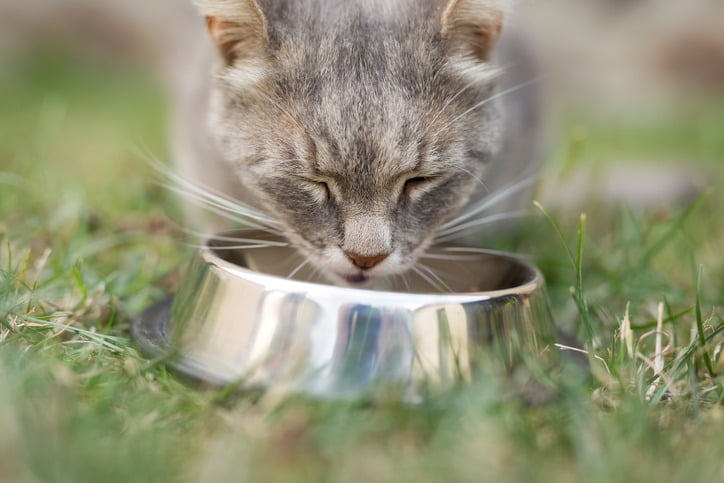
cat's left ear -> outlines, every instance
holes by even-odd
[[[443,13],[442,22],[442,32],[443,38],[447,39],[457,51],[481,60],[485,60],[501,34],[505,16],[511,2],[507,0],[446,0],[446,7]]]
[[[227,65],[232,65],[238,61],[262,57],[268,42],[267,23],[262,11],[255,0],[201,0],[201,6],[202,12],[206,19],[207,28],[212,39],[218,47],[223,59]]]

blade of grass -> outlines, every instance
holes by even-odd
[[[593,327],[591,322],[590,315],[584,294],[583,271],[583,262],[584,246],[587,218],[585,214],[581,214],[579,222],[579,226],[577,238],[577,249],[575,255],[568,245],[562,232],[558,224],[553,218],[538,201],[534,201],[534,205],[540,210],[551,225],[565,248],[576,272],[576,287],[572,288],[572,294],[581,317],[586,345],[589,352],[593,350]]]
[[[663,319],[663,323],[672,323],[676,322],[684,316],[690,313],[694,310],[694,307],[690,307],[679,312],[671,314]],[[632,330],[649,330],[655,328],[659,322],[657,320],[653,320],[642,324],[636,325],[632,325]],[[667,302],[667,312],[670,312],[670,308]]]
[[[555,220],[547,211],[540,202],[534,201],[533,203],[535,207],[539,209],[550,224],[559,238],[567,252],[569,258],[574,265],[576,264],[576,260],[566,241],[565,237],[562,232],[558,224]]]
[[[44,327],[63,330],[77,334],[108,349],[121,353],[127,351],[119,345],[128,345],[129,341],[124,338],[100,334],[76,327],[26,315],[19,315],[18,317],[27,322]]]
[[[86,287],[84,283],[79,269],[78,264],[74,264],[72,268],[72,275],[77,287],[80,292],[82,297],[77,306],[82,307],[86,303],[88,296],[88,292]]]
[[[697,340],[692,342],[684,353],[678,358],[666,365],[663,372],[668,373],[671,380],[676,380],[683,369],[693,357],[701,341]],[[657,404],[668,390],[669,386],[668,384],[663,384],[651,399],[651,403]],[[704,339],[704,343],[707,344],[716,338],[720,333],[724,333],[724,324],[722,324]],[[651,384],[659,377],[654,375],[648,379],[647,384]]]
[[[583,267],[584,243],[585,239],[587,216],[583,213],[580,217],[577,241],[577,253],[575,265],[577,279],[576,296],[576,300],[582,320],[587,346],[592,350],[593,344],[594,333],[589,310],[584,294]]]
[[[701,280],[703,267],[699,265],[696,276],[695,303],[695,317],[697,326],[698,338],[703,354],[704,363],[709,374],[713,378],[715,377],[715,373],[712,362],[706,347],[703,320],[701,309]]]
[[[676,233],[679,232],[688,219],[700,208],[709,197],[711,190],[707,190],[679,216],[671,223],[661,237],[648,248],[641,259],[639,266],[642,267],[648,266],[653,258],[670,243]]]

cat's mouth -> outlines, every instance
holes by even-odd
[[[361,285],[366,284],[371,278],[363,273],[356,273],[358,274],[347,275],[343,277],[345,281],[351,285]]]
[[[339,285],[357,288],[362,288],[370,286],[378,277],[374,275],[362,271],[350,273],[351,272],[344,272],[332,271],[330,275],[332,282]]]

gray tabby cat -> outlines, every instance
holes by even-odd
[[[230,198],[239,210],[231,216],[282,233],[307,260],[335,283],[355,285],[410,269],[435,240],[460,235],[492,218],[489,209],[506,212],[528,205],[529,181],[524,175],[534,172],[538,159],[538,117],[530,63],[513,35],[502,35],[507,2],[500,0],[203,0],[200,4],[211,42],[187,34],[188,49],[181,49],[186,66],[176,74],[189,80],[177,93],[180,123],[177,130],[176,159],[182,177],[206,187],[215,209],[228,211]]]

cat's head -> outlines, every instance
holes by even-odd
[[[500,105],[489,99],[495,88],[495,70],[489,61],[490,50],[501,32],[503,15],[503,0],[205,0],[202,4],[210,34],[221,52],[211,108],[211,131],[225,160],[232,164],[239,180],[257,202],[256,206],[279,222],[285,235],[308,260],[335,282],[355,284],[410,269],[435,236],[436,230],[468,201],[501,143]]]

